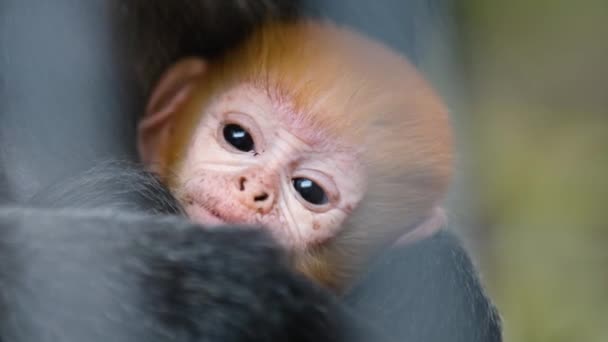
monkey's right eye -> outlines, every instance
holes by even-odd
[[[304,200],[314,205],[323,205],[328,203],[328,199],[327,195],[321,186],[320,187],[317,183],[310,179],[304,178],[296,178],[292,180],[295,189],[300,195]]]
[[[248,152],[254,151],[255,145],[252,137],[250,133],[238,124],[226,124],[223,129],[223,134],[225,141],[235,148],[239,150],[239,151]]]

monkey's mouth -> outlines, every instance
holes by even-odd
[[[224,225],[230,222],[216,210],[212,209],[208,209],[204,206],[193,204],[192,205],[188,205],[185,209],[188,216],[195,221],[204,225],[213,226]]]
[[[223,208],[218,202],[212,198],[197,198],[192,195],[187,195],[182,198],[182,202],[186,213],[189,218],[194,221],[205,226],[211,227],[229,225],[242,225],[251,226],[268,225],[258,214],[250,220],[244,219],[244,215],[235,208]]]

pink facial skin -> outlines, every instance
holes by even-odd
[[[363,167],[354,152],[346,152],[330,139],[317,139],[321,134],[301,122],[295,125],[293,119],[297,113],[288,112],[287,106],[278,106],[270,100],[265,92],[244,84],[225,92],[203,109],[202,117],[187,149],[184,161],[178,172],[175,192],[192,219],[208,226],[217,226],[225,223],[265,226],[280,243],[292,250],[303,250],[307,246],[321,244],[338,234],[344,221],[363,197],[366,185]],[[224,127],[229,124],[236,124],[249,133],[254,143],[254,150],[245,152],[234,147],[224,136]],[[322,188],[327,197],[327,203],[319,205],[312,204],[304,198],[294,185],[295,178],[311,180]]]

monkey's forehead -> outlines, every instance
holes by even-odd
[[[279,107],[288,109],[279,111],[288,126],[294,128],[302,139],[312,145],[327,145],[331,141],[343,148],[361,147],[375,149],[388,149],[392,152],[407,151],[414,148],[432,153],[436,150],[445,149],[443,137],[451,134],[444,104],[426,81],[406,59],[382,44],[347,29],[326,23],[306,21],[288,25],[276,24],[265,27],[253,35],[251,39],[227,57],[221,66],[227,78],[250,82],[267,93]],[[383,143],[375,148],[369,145],[377,142]],[[375,139],[378,135],[385,139]],[[367,137],[374,136],[371,142]]]
[[[354,155],[361,147],[361,141],[353,139],[341,110],[335,109],[326,105],[320,105],[320,100],[312,98],[307,102],[311,105],[305,107],[296,105],[294,95],[280,86],[273,86],[261,85],[256,82],[241,81],[231,85],[224,91],[219,91],[211,102],[211,111],[218,114],[226,112],[242,112],[256,118],[257,124],[278,137],[315,152],[341,152]]]

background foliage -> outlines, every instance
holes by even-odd
[[[446,97],[462,99],[451,103],[459,144],[459,176],[449,204],[452,220],[459,224],[477,259],[490,293],[499,307],[504,319],[506,341],[558,342],[575,341],[608,342],[608,21],[608,0],[524,0],[502,1],[468,0],[457,2],[455,15],[457,56],[456,71]]]

